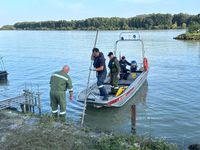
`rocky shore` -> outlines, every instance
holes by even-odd
[[[198,33],[190,33],[189,32],[179,35],[173,39],[182,40],[200,40],[200,32]]]

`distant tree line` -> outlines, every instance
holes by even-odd
[[[94,30],[98,29],[103,30],[122,30],[143,29],[169,29],[186,28],[190,26],[191,25],[196,25],[194,26],[200,25],[200,14],[196,15],[192,15],[186,14],[181,13],[172,15],[170,14],[162,14],[158,13],[160,14],[155,14],[139,15],[134,17],[128,18],[122,18],[116,17],[106,18],[102,17],[90,18],[82,20],[76,20],[68,21],[64,20],[56,21],[52,21],[30,22],[20,22],[13,25],[7,25],[2,27],[1,29],[4,30]]]

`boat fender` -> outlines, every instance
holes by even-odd
[[[148,61],[146,57],[144,57],[143,62],[144,66],[144,70],[147,71],[148,69]]]
[[[117,92],[116,95],[117,96],[121,95],[125,90],[126,90],[127,86],[123,87],[120,87]]]

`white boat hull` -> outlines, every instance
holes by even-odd
[[[87,99],[87,103],[99,106],[114,107],[120,107],[122,106],[133,97],[143,84],[147,78],[148,72],[149,71],[143,71],[128,87],[121,95],[117,96],[109,96],[109,97],[108,101],[103,101],[101,97],[99,96],[97,92],[96,91],[96,96],[94,93],[86,96],[86,90],[81,91],[78,96],[78,101],[84,102],[85,99]],[[96,87],[96,83],[90,86],[90,90],[91,90]],[[106,86],[107,92],[110,87],[109,85],[105,85],[107,86],[107,88]]]

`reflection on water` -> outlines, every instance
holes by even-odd
[[[200,57],[200,42],[198,42],[199,48],[199,59]]]
[[[3,99],[9,98],[9,93],[6,92],[9,90],[9,86],[8,88],[9,84],[8,80],[0,80],[0,100]]]
[[[7,86],[8,84],[8,80],[6,79],[2,79],[4,80],[0,80],[0,86]]]
[[[136,94],[136,95],[131,98],[123,107],[115,108],[107,108],[105,107],[101,109],[97,109],[91,106],[89,107],[87,107],[85,121],[86,125],[92,128],[95,128],[110,131],[125,133],[130,133],[131,131],[131,106],[135,104],[137,109],[141,109],[139,108],[142,107],[138,105],[143,105],[145,108],[146,106],[146,98],[148,89],[148,85],[147,81],[146,81]]]

